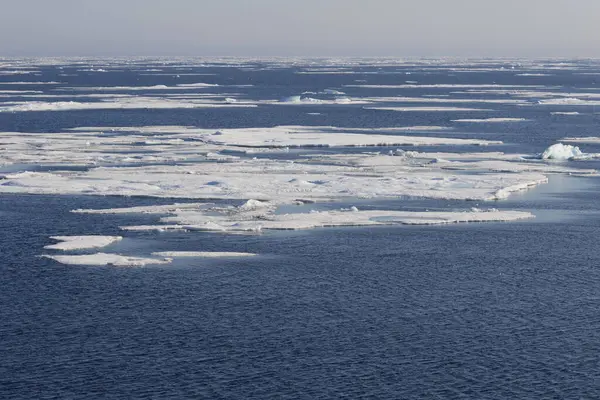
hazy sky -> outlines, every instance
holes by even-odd
[[[0,0],[0,55],[246,55],[383,56],[527,56],[600,57],[600,0]]]

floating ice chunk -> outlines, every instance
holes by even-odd
[[[540,156],[541,159],[567,160],[582,156],[583,154],[579,148],[580,147],[569,145],[565,145],[561,143],[557,143],[547,148]]]
[[[152,254],[153,256],[173,258],[186,257],[213,258],[228,258],[249,257],[253,257],[258,255],[254,253],[240,252],[205,252],[183,251],[164,251],[162,252],[153,252]]]
[[[62,264],[71,265],[78,265],[101,266],[107,265],[118,266],[142,266],[152,264],[167,264],[172,262],[172,260],[168,258],[159,259],[153,258],[146,258],[126,256],[116,254],[102,253],[95,253],[97,254],[81,255],[43,255],[42,257],[52,259]]]
[[[87,249],[104,247],[122,239],[122,236],[110,236],[88,235],[83,236],[53,236],[50,238],[61,242],[59,243],[45,246],[46,249],[67,250]]]

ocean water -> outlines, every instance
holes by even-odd
[[[444,209],[486,205],[534,212],[536,219],[509,223],[475,223],[455,225],[332,228],[239,235],[199,232],[122,232],[118,226],[154,223],[159,216],[73,214],[70,209],[169,204],[174,200],[142,197],[1,194],[0,206],[0,399],[152,399],[167,398],[220,399],[333,399],[346,398],[417,399],[524,399],[535,398],[592,399],[600,397],[600,251],[600,178],[552,175],[549,183],[493,203],[412,199],[358,199],[350,204],[323,204],[324,209],[357,204],[362,209]],[[309,125],[368,127],[424,125],[455,126],[453,119],[507,117],[528,119],[520,123],[465,124],[457,131],[441,131],[429,135],[502,140],[501,151],[535,155],[564,136],[597,136],[600,120],[593,105],[533,107],[498,104],[467,105],[495,111],[475,112],[370,112],[359,105],[312,105],[294,106],[265,105],[246,109],[87,110],[0,112],[0,132],[57,132],[80,126],[190,125],[209,128]],[[61,94],[74,96],[90,86],[145,86],[203,82],[224,85],[249,85],[229,89],[250,100],[278,99],[327,88],[342,88],[350,97],[453,95],[457,88],[352,88],[351,84],[396,85],[415,80],[421,85],[444,84],[540,85],[548,92],[600,93],[596,86],[600,65],[582,61],[556,69],[557,63],[543,63],[534,71],[548,76],[519,76],[503,61],[489,61],[477,70],[459,71],[453,63],[417,66],[362,64],[349,67],[353,74],[299,74],[308,67],[257,62],[159,67],[164,75],[147,75],[138,64],[107,72],[82,71],[82,66],[69,61],[39,68],[39,76],[0,76],[0,81],[60,81]],[[67,266],[39,257],[50,236],[79,234],[123,235],[125,239],[102,250],[143,256],[160,250],[246,251],[260,254],[252,259],[176,260],[172,265],[129,268]],[[56,94],[56,87],[17,84],[0,87]],[[51,168],[44,165],[3,166],[3,172]],[[599,168],[598,161],[564,162],[572,167]],[[549,111],[578,111],[581,115],[555,115]],[[585,145],[585,152],[600,152],[600,145]],[[309,65],[314,69],[328,64],[318,60]],[[8,95],[1,102],[21,101]],[[146,69],[155,68],[158,63],[147,61]]]

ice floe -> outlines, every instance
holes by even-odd
[[[543,85],[512,85],[490,84],[410,84],[388,85],[358,84],[344,85],[346,87],[364,88],[373,89],[493,89],[504,88],[508,89],[529,88],[543,88]]]
[[[81,164],[89,167],[78,170],[29,171],[8,173],[0,178],[0,193],[119,195],[126,196],[136,195],[207,200],[219,199],[268,201],[272,204],[291,204],[298,200],[314,202],[353,198],[392,198],[406,196],[446,199],[492,200],[502,198],[512,191],[520,190],[546,182],[546,169],[516,166],[517,160],[491,153],[475,153],[474,157],[482,159],[499,159],[516,164],[511,168],[472,163],[461,167],[443,160],[459,157],[442,154],[429,155],[391,148],[390,155],[377,153],[309,155],[291,160],[265,158],[257,159],[221,154],[224,150],[261,151],[271,148],[284,150],[291,147],[305,147],[437,145],[473,145],[502,144],[498,141],[397,135],[392,133],[444,130],[439,127],[409,127],[366,129],[351,128],[286,126],[263,128],[213,130],[173,126],[159,127],[128,127],[105,129],[101,127],[79,128],[70,133],[42,134],[0,134],[0,146],[4,148],[0,163],[28,164],[42,162],[69,166]],[[194,209],[206,206],[181,204],[178,209]],[[171,212],[160,207],[142,212]],[[261,203],[251,202],[245,206],[255,208]],[[465,172],[457,174],[450,171],[453,167]],[[468,174],[469,167],[478,173]]]
[[[75,90],[86,91],[150,91],[181,90],[204,88],[211,88],[218,87],[218,84],[200,83],[194,83],[190,84],[180,84],[172,86],[164,85],[142,86],[108,86],[86,87],[80,87],[74,88]]]
[[[72,250],[96,248],[105,247],[113,243],[121,240],[122,236],[111,236],[89,235],[85,235],[81,236],[53,236],[50,238],[61,242],[43,247],[47,249],[66,250],[64,251]]]
[[[533,213],[518,211],[503,211],[495,209],[482,210],[478,209],[454,212],[439,212],[427,211],[421,212],[374,210],[360,211],[355,206],[349,209],[336,211],[316,211],[308,213],[275,214],[269,213],[248,215],[231,213],[219,215],[212,213],[180,213],[170,217],[163,218],[164,222],[190,230],[213,231],[229,233],[244,232],[260,232],[264,230],[299,230],[328,227],[360,226],[403,225],[434,225],[469,222],[488,222],[511,221],[533,218]],[[160,229],[161,224],[160,225],[138,226],[122,227],[123,229],[139,231]]]
[[[328,105],[351,104],[366,104],[370,102],[360,99],[356,100],[346,96],[340,97],[336,97],[332,99],[322,99],[316,98],[297,95],[293,95],[282,99],[278,102],[266,101],[261,102],[266,104],[295,105]]]
[[[365,97],[357,98],[357,101],[362,101],[372,103],[447,103],[454,104],[477,103],[500,104],[524,104],[528,103],[528,100],[520,99],[506,99],[484,98],[477,98],[473,97],[469,98],[462,98],[439,95],[435,96],[429,95],[425,95],[422,97],[391,97],[387,96],[377,97]]]
[[[126,256],[117,254],[101,253],[95,253],[97,254],[74,255],[43,255],[42,257],[51,259],[62,264],[84,266],[106,266],[133,267],[157,264],[168,264],[173,261],[169,258],[164,258],[160,259],[156,258],[150,258]]]
[[[600,105],[600,99],[583,99],[572,97],[562,97],[564,98],[559,98],[543,99],[538,101],[538,104],[543,105],[560,105],[579,106],[583,106],[590,105],[594,106],[596,105]]]
[[[503,142],[486,140],[407,136],[379,134],[378,130],[370,130],[373,134],[351,133],[353,129],[347,129],[345,133],[342,128],[326,127],[282,126],[270,128],[227,129],[202,135],[202,139],[208,143],[222,145],[252,147],[344,147],[423,145],[479,145],[500,144]]]
[[[116,109],[164,109],[187,108],[204,108],[227,107],[256,107],[256,104],[231,103],[226,101],[219,102],[206,100],[186,101],[165,98],[145,97],[140,96],[136,97],[114,98],[106,101],[82,102],[71,101],[63,102],[62,101],[54,102],[33,101],[29,102],[14,102],[11,104],[0,105],[0,112],[50,111],[83,110]]]
[[[307,163],[294,163],[272,160],[248,160],[238,163],[203,163],[197,166],[155,166],[110,168],[102,167],[80,172],[29,172],[6,174],[0,182],[0,193],[120,195],[125,196],[140,195],[158,197],[212,199],[245,199],[252,198],[280,203],[292,203],[297,200],[324,201],[341,198],[389,198],[407,196],[446,199],[492,200],[505,197],[498,195],[547,182],[545,175],[533,173],[505,174],[498,173],[457,175],[443,170],[440,165],[425,163],[421,164],[405,157],[380,156],[376,163],[372,159],[370,165],[327,165],[318,160]]]

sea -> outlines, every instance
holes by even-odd
[[[483,207],[528,211],[537,217],[524,221],[416,226],[338,227],[233,235],[211,232],[121,231],[120,226],[157,223],[159,216],[138,214],[74,214],[71,210],[170,204],[175,200],[148,197],[47,194],[0,194],[0,399],[600,399],[600,177],[548,173],[549,182],[497,201],[482,202],[411,198],[350,200],[321,207],[336,208],[355,205],[361,209],[411,210]],[[474,97],[466,91],[489,85],[477,95],[482,99],[507,98],[527,86],[570,100],[544,106],[545,95],[528,94],[526,107],[507,103],[466,104],[489,111],[439,111],[405,112],[366,109],[362,104],[307,103],[287,106],[265,103],[254,108],[72,109],[0,112],[0,142],[3,132],[56,133],[83,126],[122,127],[173,125],[217,129],[287,125],[368,128],[399,126],[442,126],[456,129],[418,135],[504,141],[483,150],[535,156],[564,137],[600,137],[600,117],[590,93],[600,99],[600,63],[596,60],[562,60],[222,59],[0,59],[0,108],[24,100],[10,89],[63,96],[60,101],[85,101],[76,96],[95,87],[123,87],[110,93],[132,93],[131,87],[204,83],[218,85],[209,89],[235,93],[238,98],[255,101],[315,96],[325,89],[336,89],[349,98],[395,96],[456,99]],[[258,257],[231,259],[181,259],[170,264],[130,267],[65,265],[41,256],[52,235],[124,235],[109,250],[143,257],[158,250],[255,252]],[[1,165],[0,174],[52,170],[51,164]],[[600,168],[600,160],[556,162],[574,168]],[[456,123],[456,119],[510,118],[520,122]],[[600,144],[580,144],[585,153],[600,153]],[[419,106],[466,106],[450,102],[415,104]],[[32,73],[1,74],[15,65]],[[134,94],[155,95],[157,90],[141,89]],[[343,152],[360,152],[366,149],[346,148]]]

